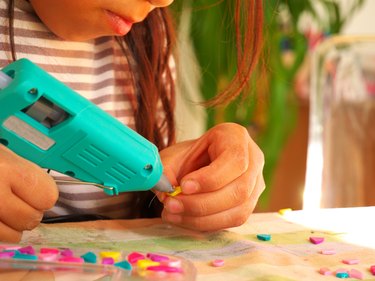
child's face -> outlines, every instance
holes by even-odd
[[[170,5],[174,0],[29,0],[35,11],[47,27],[58,36],[66,40],[79,41],[83,41],[103,36],[118,35],[124,35],[129,32],[133,23],[142,21],[153,9]]]

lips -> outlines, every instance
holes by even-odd
[[[117,35],[123,35],[127,34],[130,30],[132,26],[133,22],[120,16],[119,15],[107,10],[108,20],[109,24],[113,30]]]

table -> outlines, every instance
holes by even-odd
[[[326,267],[334,271],[340,268],[359,270],[363,275],[363,280],[375,280],[369,269],[371,265],[375,265],[375,229],[372,224],[375,217],[375,207],[357,207],[358,208],[323,209],[312,211],[291,211],[282,215],[278,213],[258,213],[251,215],[247,223],[242,226],[212,233],[199,233],[164,224],[158,219],[100,221],[41,225],[37,228],[24,234],[22,244],[45,244],[59,246],[111,249],[126,249],[134,251],[150,251],[180,256],[193,262],[197,270],[196,281],[213,281],[286,280],[290,281],[317,280],[332,280],[338,278],[331,276],[323,276],[318,272],[321,267]],[[221,267],[212,267],[211,262],[215,259],[225,259],[225,265]],[[324,242],[320,244],[314,244],[309,241],[310,236],[324,237]],[[257,239],[257,234],[271,234],[271,241],[262,241]],[[359,263],[355,265],[348,265],[343,263],[343,259],[359,259]],[[334,249],[336,253],[332,255],[324,255],[319,252],[325,249]]]

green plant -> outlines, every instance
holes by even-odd
[[[268,187],[262,195],[261,203],[267,204],[269,193],[272,189],[272,175],[286,140],[294,126],[297,102],[294,90],[294,80],[298,71],[309,52],[309,43],[308,30],[303,27],[303,21],[308,21],[315,24],[315,32],[326,36],[339,33],[344,25],[365,1],[357,0],[347,1],[345,6],[338,0],[264,0],[264,49],[261,63],[255,73],[250,89],[254,93],[247,98],[239,98],[228,105],[216,108],[208,108],[207,128],[224,121],[236,122],[249,128],[265,155],[265,161],[264,176]],[[190,23],[190,35],[202,73],[201,93],[205,100],[209,100],[221,90],[233,76],[236,68],[234,30],[233,22],[230,12],[234,10],[235,1],[213,0],[186,0],[175,2],[174,7],[175,11],[189,10],[191,14]]]

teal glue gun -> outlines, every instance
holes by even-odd
[[[173,188],[162,172],[163,168],[156,146],[50,75],[42,69],[27,59],[20,59],[10,64],[0,71],[0,142],[19,155],[39,165],[40,167],[60,172],[87,184],[93,184],[103,188],[104,192],[110,195],[116,195],[123,192],[148,190],[152,188],[165,192],[172,192]]]

